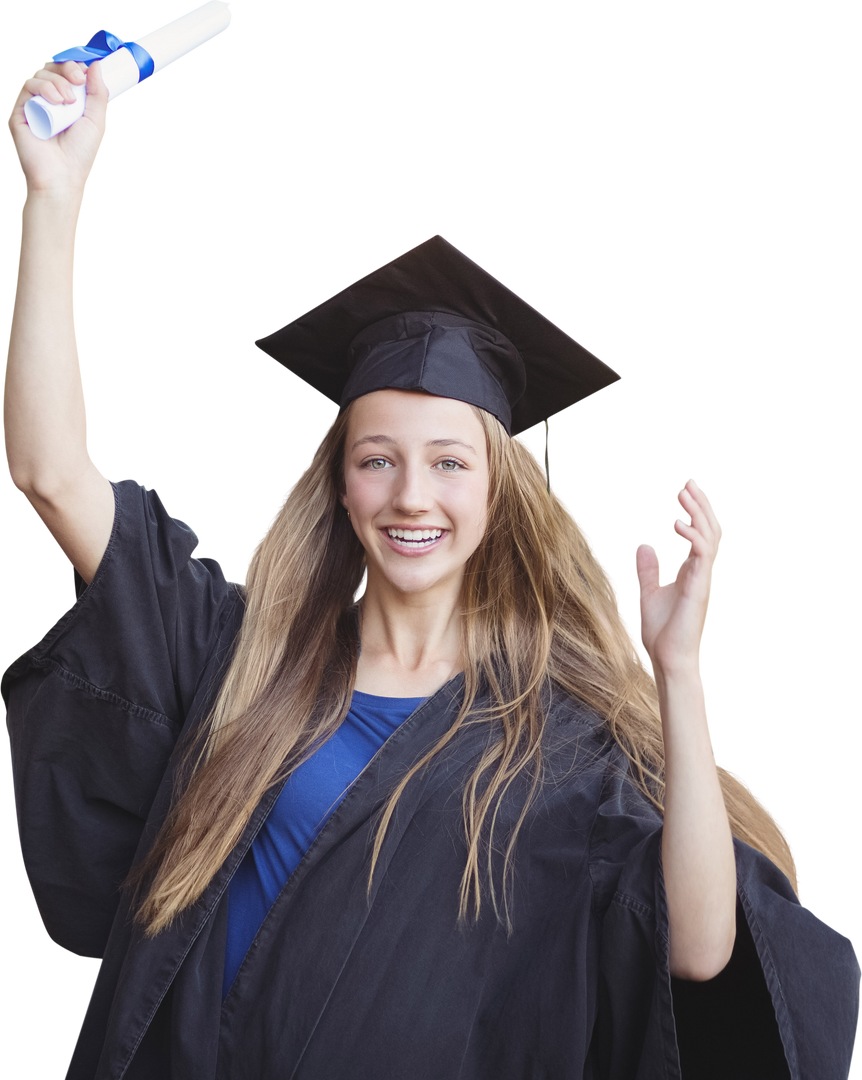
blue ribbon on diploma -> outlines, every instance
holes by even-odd
[[[56,62],[75,61],[87,64],[102,59],[121,48],[129,50],[139,69],[139,83],[154,73],[154,61],[148,52],[136,43],[122,41],[114,35],[103,30],[96,33],[85,46],[75,47],[55,55],[52,59]]]

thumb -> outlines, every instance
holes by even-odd
[[[86,104],[84,108],[84,116],[93,124],[102,137],[102,142],[99,146],[99,151],[105,143],[108,133],[108,114],[110,110],[110,104],[108,100],[108,89],[102,76],[102,62],[95,60],[86,71]]]
[[[641,545],[637,550],[636,562],[639,581],[642,594],[653,591],[659,587],[659,569],[658,558],[654,549],[647,545]]]
[[[91,99],[95,108],[101,113],[104,108],[106,115],[108,110],[108,89],[102,76],[102,62],[94,59],[92,64],[86,70],[86,107],[89,112]]]

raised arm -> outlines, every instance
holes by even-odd
[[[9,122],[27,183],[18,287],[9,349],[4,409],[7,458],[14,483],[23,491],[84,580],[90,582],[105,550],[112,529],[114,506],[111,486],[92,463],[87,452],[84,402],[77,356],[72,307],[73,259],[75,231],[85,183],[103,134],[107,94],[96,63],[87,71],[72,63],[48,66],[25,83]],[[84,116],[59,136],[42,142],[34,137],[25,122],[23,107],[26,100],[37,93],[55,102],[72,99],[69,83],[81,83],[87,79],[87,104]]]

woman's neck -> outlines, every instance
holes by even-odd
[[[359,607],[360,641],[362,645],[361,660],[380,669],[407,675],[453,670],[453,674],[460,670],[461,645],[460,634],[460,611],[454,607],[448,611],[439,605],[406,604],[397,606],[376,604],[374,598],[364,594]]]

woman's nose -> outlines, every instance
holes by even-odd
[[[414,513],[427,509],[430,498],[427,479],[419,468],[410,468],[408,464],[401,471],[398,484],[395,489],[394,505],[405,512]]]

